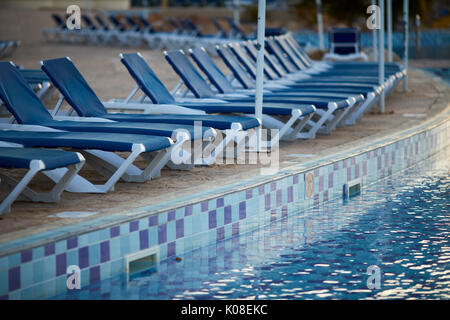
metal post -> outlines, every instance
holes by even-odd
[[[320,50],[325,50],[324,39],[324,30],[323,26],[322,9],[322,5],[321,0],[316,0],[317,16],[318,29],[319,45]]]
[[[384,41],[385,25],[384,20],[385,8],[384,0],[379,0],[380,16],[379,42],[379,55],[378,53],[379,59],[379,84],[380,86],[384,85],[385,79],[385,59],[384,48],[385,50]],[[382,90],[379,105],[380,113],[385,113],[385,97],[384,90]]]
[[[421,44],[421,36],[420,32],[421,24],[421,19],[420,15],[416,15],[415,22],[415,29],[416,37],[415,42],[416,50],[415,59],[419,59],[419,56]]]
[[[240,24],[240,5],[239,0],[233,0],[233,15],[234,23],[239,26]]]
[[[388,62],[392,62],[393,60],[393,51],[392,34],[393,30],[392,19],[392,0],[387,0],[387,26],[388,32],[387,36],[388,46]]]
[[[405,93],[408,89],[408,69],[409,47],[409,0],[404,0],[403,5],[403,10],[404,18],[403,16],[404,24],[404,49],[403,66],[407,72],[404,78],[403,83],[403,90]]]
[[[262,124],[262,115],[263,97],[264,75],[263,71],[264,61],[264,51],[265,29],[266,0],[258,0],[258,13],[257,36],[257,66],[256,83],[255,106],[255,116]],[[258,142],[257,151],[261,150],[261,129],[257,129],[257,144]]]
[[[376,61],[378,60],[378,56],[377,41],[377,29],[375,28],[373,29],[372,30],[372,44],[373,56],[373,60]],[[376,5],[376,0],[372,0],[372,5]]]

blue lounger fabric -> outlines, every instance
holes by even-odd
[[[131,152],[134,144],[139,144],[144,146],[146,152],[161,150],[171,146],[171,140],[165,137],[144,135],[128,134],[123,134],[94,132],[37,132],[9,130],[0,130],[0,141],[10,142],[20,144],[26,147],[39,147],[58,148],[91,149],[98,149],[108,151]]]
[[[42,68],[52,80],[53,83],[64,96],[68,102],[80,115],[90,117],[88,116],[100,117],[116,121],[151,123],[166,123],[182,125],[194,125],[194,122],[201,121],[203,126],[216,128],[222,130],[231,128],[232,123],[240,123],[244,130],[259,126],[257,119],[253,118],[234,116],[206,115],[188,115],[166,114],[159,115],[145,114],[108,113],[102,103],[70,60],[66,58],[47,60],[42,62]]]
[[[33,160],[41,160],[45,166],[44,170],[49,170],[57,168],[69,166],[81,162],[77,153],[58,150],[47,150],[27,148],[0,147],[0,167],[7,168],[30,168],[30,165]]]
[[[55,121],[40,100],[34,93],[20,74],[20,73],[11,63],[5,62],[0,62],[0,97],[4,102],[7,108],[14,116],[18,123],[32,125],[39,125],[61,130],[77,132],[102,132],[117,133],[140,134],[155,135],[171,137],[176,130],[183,129],[189,132],[191,139],[201,139],[206,131],[211,128],[201,127],[201,130],[194,130],[194,126],[159,123],[152,123],[144,124],[129,122],[93,122],[71,121]]]
[[[121,60],[142,90],[154,103],[171,104],[177,104],[183,106],[201,110],[210,113],[246,113],[255,114],[254,103],[249,102],[245,103],[229,103],[225,102],[221,103],[206,103],[201,101],[197,102],[177,102],[167,89],[162,83],[144,60],[138,54],[124,54]],[[263,106],[263,113],[273,115],[290,115],[293,109],[300,110],[304,116],[315,111],[313,105],[300,105],[289,107],[281,106]],[[207,96],[214,98],[214,95],[210,93],[210,89],[207,87]],[[198,97],[202,95],[195,94]]]

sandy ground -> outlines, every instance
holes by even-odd
[[[218,165],[210,167],[198,167],[190,171],[183,171],[163,169],[161,177],[143,184],[118,183],[115,192],[105,195],[64,193],[60,202],[55,204],[15,202],[11,213],[0,216],[0,242],[10,240],[26,233],[32,233],[82,221],[78,219],[61,219],[48,216],[63,211],[100,211],[96,216],[125,212],[131,208],[163,202],[172,199],[236,181],[244,177],[258,174],[257,166],[243,165]],[[168,88],[173,88],[179,79],[166,62],[161,52],[130,48],[122,49],[106,47],[64,45],[44,43],[33,23],[21,23],[17,29],[5,28],[2,21],[0,27],[0,38],[6,38],[5,34],[10,33],[8,37],[16,36],[19,28],[22,44],[10,59],[27,68],[39,68],[39,60],[69,56],[100,98],[104,100],[126,96],[134,88],[134,83],[118,59],[119,52],[135,52],[139,50]],[[307,158],[296,158],[288,155],[297,154],[313,154],[317,156],[353,145],[371,136],[384,134],[396,129],[411,127],[423,121],[438,111],[430,107],[439,99],[444,101],[443,108],[448,102],[449,89],[442,91],[437,84],[420,72],[411,70],[409,92],[401,92],[400,85],[386,101],[387,113],[383,115],[375,114],[368,114],[354,126],[340,128],[331,135],[320,135],[316,139],[306,141],[282,142],[280,146],[280,156],[281,166],[285,166],[293,161],[300,162],[310,160]],[[431,66],[449,67],[449,61],[412,62],[413,66]],[[35,187],[41,188],[48,185],[46,177],[39,177],[34,183]],[[425,114],[424,118],[404,117],[405,113],[414,114]],[[0,22],[3,18],[9,21],[18,17],[12,16],[5,17],[4,12],[0,12]],[[94,177],[86,165],[81,173]],[[56,100],[55,96],[48,104],[49,108]],[[49,21],[42,18],[45,23]]]

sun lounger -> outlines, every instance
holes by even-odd
[[[0,203],[0,215],[4,213],[10,212],[12,203],[16,200],[24,200],[36,202],[55,202],[59,201],[61,193],[77,174],[83,165],[85,161],[82,155],[78,153],[55,150],[49,150],[25,148],[8,147],[0,141],[0,168],[9,169],[28,169],[27,173],[19,181],[7,174],[8,169],[0,171],[0,186],[8,190],[8,196]],[[37,192],[28,187],[28,185],[38,172],[56,169],[67,168],[65,174],[53,188],[48,192]]]
[[[141,56],[137,54],[122,55],[122,61],[138,85],[132,94],[136,94],[139,89],[144,93],[143,103],[147,98],[149,102],[158,103],[164,103],[177,104],[186,107],[204,111],[208,113],[239,114],[250,116],[254,116],[254,102],[238,103],[229,102],[214,97],[214,92],[206,85],[206,93],[209,98],[175,99],[169,91],[165,87]],[[263,124],[269,128],[276,128],[280,127],[279,137],[285,139],[296,139],[299,132],[305,127],[306,123],[315,112],[315,107],[312,105],[296,105],[279,103],[264,105],[263,110]],[[289,120],[285,122],[274,119],[273,116],[289,116]],[[199,78],[197,71],[192,75]],[[203,88],[203,82],[199,83]]]
[[[360,30],[357,28],[330,28],[329,31],[330,49],[329,53],[325,54],[324,59],[326,61],[328,60],[345,61],[359,60],[368,61],[368,57],[365,53],[360,51]]]

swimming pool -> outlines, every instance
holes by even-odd
[[[132,276],[130,281],[123,275],[106,280],[54,297],[54,299],[268,299],[352,299],[414,298],[450,299],[450,161],[450,148],[446,148],[437,155],[399,174],[388,177],[364,188],[362,193],[350,199],[335,199],[313,208],[292,213],[286,218],[243,235],[184,254],[179,262],[173,258],[161,262],[157,271],[151,270]],[[369,279],[368,268],[380,270],[380,288],[369,289],[367,283]]]

